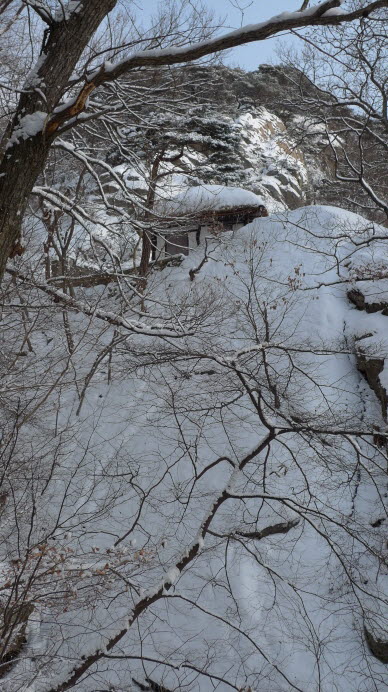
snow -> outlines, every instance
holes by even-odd
[[[221,49],[228,48],[247,40],[246,35],[252,35],[251,41],[267,39],[273,34],[277,33],[278,29],[277,24],[282,23],[290,24],[287,28],[292,28],[299,23],[301,19],[314,16],[322,3],[318,4],[302,11],[287,12],[283,12],[259,23],[247,25],[223,35],[190,45],[138,51],[131,56],[117,63],[109,63],[102,68],[104,72],[124,71],[125,66],[137,61],[143,61],[147,65],[147,59],[151,60],[157,58],[170,57],[172,63],[178,63],[180,56],[187,61],[189,53],[203,49],[205,54]],[[339,4],[342,4],[342,0],[339,0]],[[90,74],[89,79],[93,78]]]
[[[54,109],[53,113],[60,113],[62,112],[71,106],[76,102],[77,98],[77,96],[73,96],[75,97],[70,97],[67,99]],[[69,150],[71,146],[72,147],[71,143],[69,143]]]
[[[380,381],[382,385],[385,389],[388,394],[388,354],[387,356],[387,360],[385,363],[384,368],[379,377]]]
[[[42,607],[42,635],[37,690],[49,690],[82,655],[105,649],[110,637],[129,627],[126,637],[110,653],[148,656],[177,665],[190,662],[230,681],[237,689],[288,692],[294,687],[315,692],[383,689],[385,667],[365,651],[362,636],[362,610],[381,616],[377,602],[387,588],[379,559],[384,530],[369,527],[372,518],[381,516],[383,476],[379,451],[356,432],[377,425],[386,430],[378,401],[354,366],[355,336],[370,333],[370,348],[377,348],[388,318],[381,314],[361,314],[347,300],[348,281],[372,262],[385,263],[385,244],[356,245],[373,234],[363,217],[332,207],[313,206],[260,218],[240,230],[209,239],[211,257],[191,282],[188,271],[203,259],[204,247],[199,247],[179,265],[152,274],[143,319],[124,311],[114,326],[126,338],[128,325],[141,332],[123,341],[112,359],[113,377],[107,382],[106,361],[102,360],[86,392],[81,415],[76,417],[78,390],[113,333],[94,319],[85,340],[83,311],[71,316],[72,327],[79,340],[71,361],[74,369],[62,389],[60,411],[52,400],[37,441],[27,436],[29,445],[40,444],[44,434],[57,443],[53,430],[67,430],[63,463],[53,470],[56,485],[50,497],[69,481],[71,492],[61,518],[61,531],[86,566],[102,566],[115,538],[129,532],[119,584],[67,611],[55,615]],[[142,681],[148,671],[168,688],[210,692],[216,681],[188,672],[169,673],[165,666],[131,660],[130,674]],[[128,688],[128,660],[109,659],[78,683],[83,692],[112,687]],[[60,313],[47,322],[30,358],[39,375],[43,362],[60,362]],[[116,315],[114,294],[88,290],[80,307],[90,315]],[[246,544],[229,537],[239,531],[261,529],[296,518],[300,521],[290,531]],[[152,325],[161,325],[172,310],[182,338],[172,343],[164,326],[162,343],[152,336]],[[276,437],[265,451],[240,469],[239,462],[267,438],[266,421],[276,427]],[[281,395],[280,408],[269,404],[272,396],[263,366],[263,352]],[[158,594],[161,598],[131,626],[134,603]],[[206,520],[224,491],[246,495],[244,502],[233,499],[221,504],[207,533]],[[45,677],[44,656],[58,640],[57,659]],[[252,401],[235,375],[236,363],[253,388]],[[197,545],[199,549],[191,566],[180,572],[176,566]],[[48,501],[44,522],[57,521],[57,502]],[[255,404],[260,391],[265,401],[262,419]],[[339,549],[352,583],[346,574],[330,545]],[[81,511],[87,528],[80,526],[74,507]],[[374,290],[386,290],[385,279],[374,283]],[[199,187],[194,193],[195,203],[203,203]],[[179,591],[165,588],[179,579]],[[119,559],[123,539],[112,553]],[[17,686],[26,674],[19,668]],[[105,502],[112,489],[112,506]],[[221,188],[221,199],[231,190]],[[336,435],[344,427],[348,435]]]
[[[202,211],[231,210],[235,207],[249,206],[253,207],[263,205],[263,199],[252,192],[245,189],[233,187],[228,187],[220,185],[202,185],[189,187],[163,206],[164,210],[169,214],[175,214],[194,213]]]
[[[21,117],[18,124],[13,131],[11,136],[7,142],[6,149],[10,149],[13,145],[18,144],[20,139],[25,140],[36,135],[43,130],[48,114],[47,112],[40,111],[36,111],[33,113]]]
[[[173,585],[176,583],[179,578],[180,575],[180,571],[176,566],[171,568],[170,569],[167,573],[165,579],[165,583]]]
[[[343,8],[338,7],[336,8],[332,8],[326,11],[323,15],[323,17],[334,17],[344,15],[348,12]]]
[[[25,82],[23,88],[26,89],[42,87],[42,80],[36,75],[41,68],[46,58],[46,54],[42,53],[37,60],[33,68],[28,74]]]

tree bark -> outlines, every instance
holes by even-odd
[[[147,212],[145,220],[150,220],[151,216],[150,212],[154,208],[156,190],[156,186],[158,178],[159,167],[164,155],[164,151],[157,155],[151,166],[150,180],[146,203],[146,206],[149,211]],[[148,273],[152,247],[151,234],[149,230],[144,230],[142,238],[142,251],[139,272],[141,277],[145,277]],[[142,286],[144,290],[146,282],[143,281]]]
[[[20,236],[21,224],[32,189],[38,177],[43,171],[48,154],[55,135],[55,130],[48,131],[46,126],[56,106],[66,90],[70,78],[87,44],[104,18],[116,5],[117,0],[95,0],[81,5],[81,9],[58,21],[50,21],[41,54],[34,72],[27,77],[25,89],[20,98],[16,113],[5,134],[3,141],[4,152],[0,166],[0,281],[3,275],[8,257]],[[34,135],[28,134],[34,126],[34,117],[40,118],[44,126]],[[47,123],[44,116],[47,112]]]

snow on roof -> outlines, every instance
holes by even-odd
[[[171,200],[164,204],[164,209],[170,214],[197,213],[199,212],[227,210],[235,208],[248,207],[257,207],[264,204],[264,200],[253,192],[241,188],[218,185],[200,185],[187,188]]]

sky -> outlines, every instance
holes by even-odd
[[[250,0],[204,0],[206,6],[214,11],[217,17],[225,18],[225,31],[236,29],[242,25],[256,23],[286,11],[297,11],[300,7],[303,0],[254,0],[250,3]],[[258,65],[271,62],[279,62],[276,55],[276,48],[279,43],[290,45],[294,41],[288,34],[283,36],[249,44],[234,49],[227,54],[225,62],[233,67],[241,67],[249,71],[257,69]],[[143,8],[138,10],[140,16],[143,12],[145,18],[155,10],[158,4],[158,0],[145,0]],[[242,12],[237,8],[242,8]]]

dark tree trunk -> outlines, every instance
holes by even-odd
[[[0,278],[3,276],[7,260],[20,236],[21,225],[30,194],[37,178],[43,169],[50,146],[42,141],[42,136],[29,139],[6,151],[0,170]]]
[[[2,145],[2,159],[0,163],[0,282],[4,273],[7,260],[20,236],[22,222],[30,194],[37,179],[43,171],[50,147],[54,139],[57,130],[54,110],[66,90],[70,78],[88,42],[104,18],[114,7],[118,0],[96,0],[82,4],[82,9],[60,21],[54,21],[49,24],[36,71],[29,79],[30,83],[26,85],[26,90],[20,97],[16,113],[5,134]],[[29,134],[34,119],[27,119],[34,114],[41,122],[42,128],[34,135]]]
[[[150,182],[146,202],[146,206],[149,211],[146,213],[145,220],[150,220],[153,207],[154,208],[156,188],[160,163],[163,159],[164,151],[157,155],[152,164],[150,176]],[[142,251],[139,271],[140,277],[146,277],[148,271],[152,248],[152,232],[145,230],[144,229],[142,239]],[[140,281],[140,287],[144,289],[146,284],[146,280]]]

